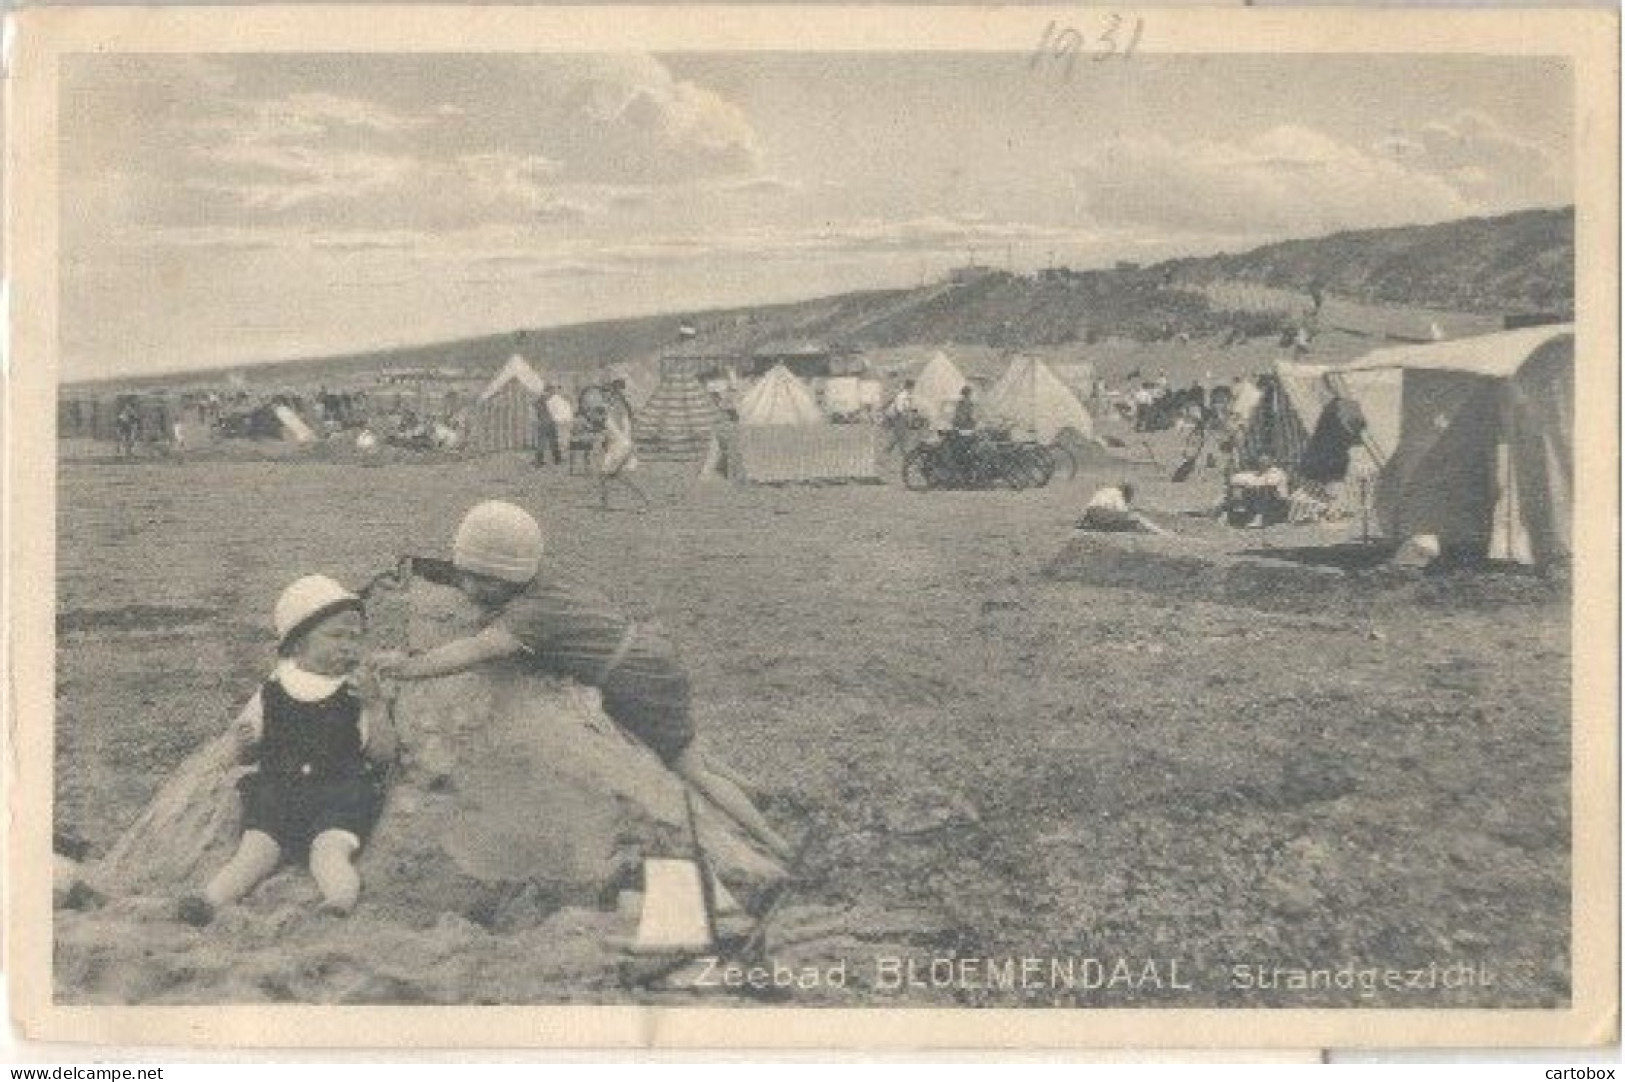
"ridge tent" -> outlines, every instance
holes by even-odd
[[[1026,356],[1019,356],[1012,361],[1008,369],[984,396],[981,410],[988,418],[998,418],[1018,428],[1034,432],[1041,443],[1052,443],[1062,431],[1071,430],[1087,440],[1094,437],[1093,419],[1076,395],[1042,361]]]
[[[660,383],[635,418],[633,428],[634,439],[638,452],[652,459],[691,460],[704,458],[721,415],[711,397],[696,377],[692,363],[682,358],[667,358],[661,362]]]
[[[1296,429],[1301,434],[1296,451],[1301,454],[1327,406],[1338,396],[1357,403],[1366,425],[1361,444],[1350,451],[1350,473],[1375,477],[1397,444],[1400,433],[1400,377],[1396,370],[1354,371],[1333,366],[1308,364],[1282,360],[1275,363],[1275,375],[1286,405],[1290,407]],[[1281,459],[1288,465],[1297,465],[1296,457]]]
[[[947,427],[954,405],[967,383],[966,379],[945,353],[938,351],[929,360],[915,379],[914,400],[917,408],[935,428]]]
[[[807,386],[782,364],[774,367],[744,393],[737,406],[740,425],[816,425],[825,423],[825,419],[814,396]]]
[[[533,449],[536,444],[534,407],[547,382],[522,356],[514,354],[481,392],[468,417],[468,442],[470,449],[479,452],[490,452]]]
[[[511,382],[516,381],[533,395],[540,395],[547,385],[545,380],[520,354],[513,354],[482,391],[478,401],[484,401],[498,393]]]
[[[1437,538],[1441,553],[1543,564],[1572,553],[1574,458],[1574,327],[1566,323],[1377,351],[1344,369],[1347,373],[1397,371],[1402,379],[1398,442],[1379,474],[1376,498],[1377,517],[1386,536],[1401,541],[1428,534]]]
[[[740,399],[736,454],[742,480],[758,483],[797,483],[876,478],[876,431],[873,425],[834,425],[827,422],[811,391],[785,365],[772,368]]]

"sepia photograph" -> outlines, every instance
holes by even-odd
[[[37,1031],[250,1044],[263,1007],[301,1008],[275,1042],[353,1041],[352,1008],[412,1041],[474,1042],[499,1008],[571,1008],[616,1022],[656,1007],[686,1043],[861,1043],[884,1018],[921,1046],[1028,1033],[1035,1044],[1084,1044],[1143,1025],[1142,1043],[1617,1043],[1617,126],[1616,13],[1235,13],[1057,8],[838,12],[775,10],[510,13],[514,26],[427,15],[368,38],[365,12],[285,12],[260,35],[203,11],[152,19],[48,11],[21,26],[11,137],[16,337],[10,570],[23,881],[13,1002]],[[507,1019],[506,1043],[559,1043],[563,1029]]]

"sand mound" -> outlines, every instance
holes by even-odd
[[[395,709],[403,750],[380,825],[360,861],[364,884],[361,906],[347,921],[317,916],[314,889],[302,869],[286,868],[201,933],[172,920],[174,897],[198,889],[236,844],[238,811],[227,740],[217,738],[185,761],[105,859],[85,871],[88,883],[109,901],[98,908],[58,914],[58,994],[77,1001],[135,1002],[302,1001],[325,1002],[527,1002],[614,985],[616,955],[605,944],[606,936],[631,932],[628,916],[613,911],[618,890],[637,887],[642,858],[692,853],[683,785],[653,754],[627,736],[600,710],[594,690],[539,678],[513,666],[405,687]],[[418,584],[374,607],[374,629],[386,640],[404,629],[415,646],[429,645],[465,630],[472,616],[451,591]],[[700,839],[720,879],[747,903],[785,875],[781,866],[746,842],[726,818],[696,796]]]

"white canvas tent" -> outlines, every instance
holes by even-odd
[[[758,483],[798,483],[849,480],[870,480],[876,477],[876,429],[871,425],[828,424],[810,389],[784,366],[775,366],[742,396],[738,408],[736,480]],[[714,447],[713,463],[722,457],[721,447]]]
[[[505,451],[535,448],[535,404],[547,381],[521,356],[515,353],[486,386],[470,411],[468,425],[469,446],[475,451]]]
[[[928,361],[915,380],[914,399],[917,408],[935,428],[946,427],[951,418],[953,407],[967,383],[963,375],[944,352],[938,351]]]
[[[1361,446],[1350,450],[1350,476],[1364,474],[1374,478],[1398,443],[1400,432],[1400,412],[1401,374],[1397,370],[1379,369],[1361,371],[1282,360],[1275,364],[1275,373],[1305,439],[1312,435],[1324,409],[1338,396],[1357,402],[1367,424]]]
[[[738,402],[737,409],[740,424],[745,426],[758,425],[815,425],[824,423],[825,419],[811,390],[783,365],[777,365],[748,389]]]
[[[483,402],[499,394],[511,383],[517,382],[520,387],[533,395],[540,395],[546,385],[546,380],[520,354],[513,354],[482,391],[478,401]]]
[[[1557,325],[1377,351],[1342,370],[1349,379],[1360,373],[1398,371],[1402,379],[1397,441],[1379,476],[1376,500],[1379,521],[1386,535],[1401,540],[1423,535],[1435,536],[1443,552],[1538,564],[1568,556],[1572,551],[1574,427],[1574,326]]]
[[[981,413],[988,417],[999,419],[1022,431],[1035,434],[1041,442],[1050,443],[1061,433],[1068,430],[1083,438],[1094,438],[1093,419],[1075,394],[1041,361],[1029,356],[1018,356],[984,397]]]

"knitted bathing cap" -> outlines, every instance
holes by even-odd
[[[274,607],[273,622],[279,641],[284,646],[329,616],[346,609],[360,610],[362,606],[360,598],[327,576],[316,574],[300,578],[283,590]]]
[[[542,532],[536,520],[520,507],[501,501],[487,501],[473,507],[463,518],[453,542],[453,564],[457,569],[517,584],[529,582],[537,573],[544,546]]]

